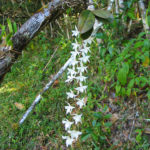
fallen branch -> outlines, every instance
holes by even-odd
[[[0,80],[2,79],[5,74],[9,71],[11,66],[17,58],[19,56],[18,54],[13,52],[14,51],[21,53],[22,51],[27,45],[41,30],[41,29],[45,27],[48,22],[51,22],[55,20],[59,17],[64,13],[65,13],[67,8],[78,8],[76,12],[80,12],[80,10],[84,9],[86,1],[80,0],[51,0],[47,5],[43,7],[39,10],[24,23],[20,28],[12,37],[12,44],[11,49],[5,50],[5,56],[4,54],[2,58],[0,55]],[[0,54],[2,50],[0,48]],[[6,59],[6,57],[9,57],[9,59]],[[12,53],[11,54],[11,55],[8,54]],[[6,44],[5,47],[7,46]]]
[[[42,91],[41,93],[40,91],[40,93],[35,99],[32,104],[28,109],[19,122],[20,125],[23,123],[29,114],[33,109],[36,105],[38,103],[39,103],[42,97],[43,92],[44,93],[49,89],[56,79],[58,79],[67,68],[72,60],[72,57],[69,59],[68,60],[64,65],[59,71],[52,79],[52,80],[49,81],[45,86]]]

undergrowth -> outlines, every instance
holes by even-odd
[[[83,133],[82,137],[80,139],[72,149],[94,150],[122,149],[137,149],[148,150],[150,146],[149,140],[150,136],[147,130],[149,123],[142,120],[150,118],[149,107],[150,109],[150,89],[149,91],[150,81],[149,54],[150,44],[149,40],[145,38],[145,34],[141,32],[136,39],[132,38],[129,40],[123,39],[114,39],[114,33],[109,34],[104,32],[96,34],[96,39],[103,39],[103,44],[98,44],[95,39],[91,49],[92,49],[90,61],[88,65],[89,70],[88,75],[87,105],[83,110],[83,116],[81,129]],[[65,131],[62,124],[62,118],[65,118],[66,93],[69,89],[71,85],[66,85],[65,82],[67,76],[66,71],[43,96],[41,101],[29,116],[22,126],[18,126],[19,120],[35,98],[36,96],[52,76],[58,72],[61,66],[66,62],[70,55],[72,39],[67,39],[65,35],[58,36],[52,40],[47,36],[45,32],[41,32],[28,46],[12,67],[10,72],[5,76],[2,84],[0,86],[0,149],[12,149],[16,150],[25,149],[65,149],[65,147],[61,137]],[[117,136],[128,137],[124,142],[120,137],[120,142],[117,138]],[[109,32],[110,27],[105,26],[106,30]],[[128,120],[130,115],[134,118]],[[46,63],[52,58],[49,64]],[[135,126],[132,125],[135,119]],[[53,56],[54,50],[56,52]],[[128,122],[127,126],[124,125]],[[135,113],[138,115],[135,117]]]

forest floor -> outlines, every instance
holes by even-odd
[[[0,150],[21,150],[25,149],[34,150],[63,150],[67,149],[63,140],[62,139],[62,135],[66,134],[62,123],[62,119],[65,118],[65,112],[64,107],[66,104],[66,93],[72,85],[66,85],[65,81],[68,74],[65,72],[42,97],[41,101],[21,126],[17,125],[22,116],[31,104],[35,98],[44,86],[59,70],[67,60],[69,58],[71,49],[71,39],[67,39],[66,37],[60,36],[52,40],[46,36],[44,32],[41,32],[39,36],[34,39],[23,52],[17,61],[13,65],[10,72],[8,72],[0,86]],[[95,44],[92,49],[90,61],[88,65],[89,70],[87,74],[88,78],[88,83],[87,97],[88,95],[87,105],[83,110],[83,118],[81,128],[83,134],[77,143],[70,149],[81,150],[128,150],[150,150],[150,99],[148,99],[146,91],[149,89],[148,83],[150,79],[148,75],[147,83],[140,87],[140,92],[131,92],[130,96],[117,94],[113,85],[117,83],[116,78],[111,78],[109,68],[112,65],[110,59],[107,64],[100,57],[99,50]],[[145,72],[149,72],[149,67],[146,67]],[[50,62],[45,69],[47,63],[51,58]],[[107,69],[103,70],[106,64]]]

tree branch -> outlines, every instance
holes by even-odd
[[[13,62],[13,59],[11,58],[17,58],[18,56],[18,54],[17,53],[13,53],[13,51],[20,52],[22,52],[23,48],[34,38],[41,29],[45,26],[47,22],[50,22],[55,19],[59,17],[58,16],[62,15],[68,7],[77,8],[79,8],[76,10],[80,11],[79,7],[80,8],[83,9],[85,4],[85,1],[81,0],[52,0],[52,1],[48,3],[45,7],[41,9],[37,12],[28,20],[24,23],[18,31],[19,32],[16,32],[12,38],[12,41],[13,45],[8,53],[5,53],[5,56],[0,58],[0,81],[4,75],[4,74],[8,72],[8,67],[9,69]],[[12,56],[7,63],[5,57],[10,53],[11,53]],[[4,62],[6,62],[5,64],[4,66]],[[2,67],[1,65],[2,63],[3,65]]]
[[[72,60],[72,58],[70,58],[59,71],[53,78],[51,78],[53,79],[48,82],[40,93],[35,99],[32,104],[28,109],[19,122],[20,125],[23,123],[29,114],[33,109],[36,105],[38,103],[39,103],[42,97],[43,93],[45,93],[52,85],[56,79],[58,79],[67,68]]]

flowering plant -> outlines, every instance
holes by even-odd
[[[85,40],[83,40],[81,44],[78,42],[79,32],[76,26],[75,28],[76,29],[72,31],[72,36],[75,36],[75,43],[72,43],[73,51],[71,51],[71,56],[72,60],[70,64],[70,68],[68,68],[67,77],[66,83],[70,83],[74,81],[74,83],[77,87],[72,90],[71,90],[68,92],[66,92],[67,98],[68,100],[72,100],[71,103],[71,104],[67,102],[67,104],[69,105],[65,106],[66,114],[70,116],[70,120],[66,119],[66,118],[62,120],[62,122],[64,125],[65,129],[69,135],[65,136],[62,136],[63,139],[66,140],[66,145],[67,147],[71,145],[78,140],[78,137],[83,133],[81,132],[76,130],[71,130],[72,126],[74,126],[74,129],[78,127],[75,127],[82,123],[81,116],[82,118],[82,115],[80,111],[86,104],[85,99],[83,95],[88,87],[89,86],[85,85],[87,77],[84,76],[84,73],[87,72],[87,68],[86,63],[91,61],[89,61],[90,56],[88,54],[90,51],[90,47],[88,47],[92,42],[92,38],[90,37],[89,39]],[[73,114],[72,112],[73,110]]]

